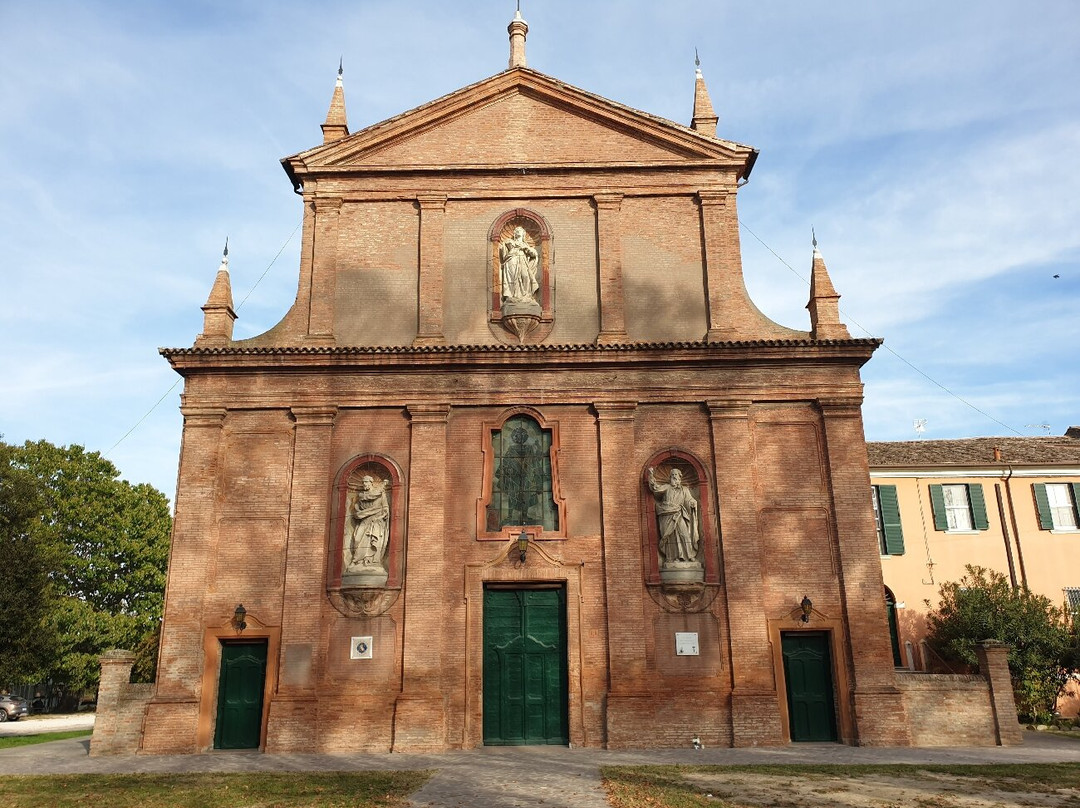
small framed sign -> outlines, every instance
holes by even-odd
[[[363,637],[352,637],[351,642],[350,659],[372,659],[372,636],[365,636]]]
[[[695,656],[699,655],[698,632],[675,632],[676,655],[688,655]]]

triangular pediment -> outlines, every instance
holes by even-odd
[[[355,168],[417,169],[427,167],[457,168],[523,166],[664,164],[709,161],[738,166],[746,164],[754,153],[753,148],[702,135],[687,127],[620,105],[525,68],[514,68],[339,140],[307,151],[283,161],[297,173]]]

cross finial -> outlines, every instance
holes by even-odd
[[[695,64],[696,68],[700,68],[700,60],[697,47],[695,45]]]
[[[225,244],[223,253],[223,257],[227,259],[228,255],[228,237],[227,235],[225,242]]]
[[[343,73],[343,56],[342,56],[340,57],[339,58],[339,63],[338,76],[341,77]]]
[[[812,245],[815,249],[818,247],[818,243],[816,239],[816,234],[812,225]]]

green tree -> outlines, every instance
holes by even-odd
[[[98,681],[98,655],[110,647],[134,649],[155,633],[161,617],[171,522],[167,498],[151,486],[120,480],[118,469],[98,452],[87,452],[80,446],[58,447],[46,441],[28,442],[15,450],[16,464],[35,477],[44,506],[39,528],[64,555],[55,582],[59,599],[46,620],[58,639],[58,652],[50,672],[55,681],[63,682],[74,692]]]
[[[975,648],[984,639],[1003,641],[1011,646],[1008,660],[1018,712],[1025,718],[1045,720],[1051,715],[1058,695],[1076,664],[1075,632],[1067,613],[1044,596],[1035,594],[1024,588],[1013,588],[1002,573],[969,564],[960,581],[941,584],[940,603],[928,616],[928,642],[942,657],[963,663],[977,671],[978,663]]]
[[[17,466],[14,448],[0,441],[0,617],[0,684],[30,683],[43,677],[56,650],[56,634],[49,618],[56,599],[52,580],[59,568],[60,555],[39,526],[44,506],[36,478]]]

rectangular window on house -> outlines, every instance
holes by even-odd
[[[969,532],[988,530],[988,520],[983,492],[981,484],[935,484],[929,486],[931,502],[936,530],[950,532]]]
[[[967,485],[942,485],[947,525],[947,530],[973,530],[973,525]]]
[[[902,555],[904,551],[904,544],[903,535],[900,519],[896,486],[890,485],[872,485],[872,502],[876,525],[879,550],[880,555]]]
[[[1046,484],[1037,484],[1033,486],[1041,530],[1077,531],[1078,526],[1077,498],[1080,485],[1068,483],[1050,483]]]

